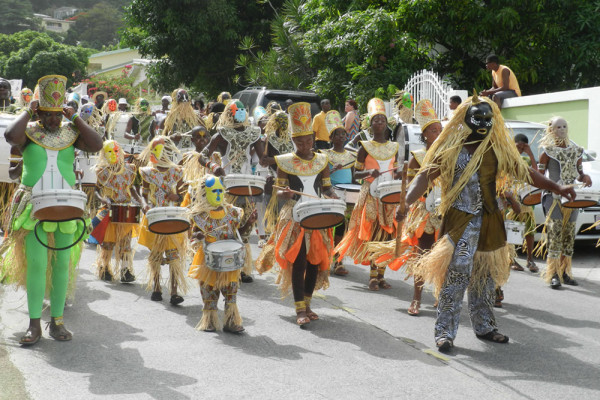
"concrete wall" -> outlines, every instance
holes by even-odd
[[[600,87],[590,88],[536,95],[508,99],[504,101],[502,112],[505,119],[521,120],[542,123],[546,123],[552,116],[560,116],[565,118],[569,125],[569,135],[571,139],[581,146],[596,151],[600,150],[600,136],[596,133],[600,125]]]
[[[92,72],[109,68],[117,65],[129,63],[136,59],[142,58],[137,50],[133,49],[123,49],[120,50],[98,53],[91,55],[89,61],[88,72]]]

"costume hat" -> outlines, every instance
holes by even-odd
[[[325,116],[325,125],[327,130],[330,135],[335,130],[339,128],[345,129],[344,125],[342,124],[342,120],[340,115],[338,111],[334,110],[330,110],[332,111],[327,112]]]
[[[370,120],[372,120],[375,115],[381,115],[385,116],[387,121],[387,117],[385,107],[383,100],[382,100],[378,98],[373,98],[368,102],[367,107],[368,115]]]
[[[310,104],[305,102],[299,102],[291,105],[288,109],[290,117],[290,129],[292,137],[297,137],[309,135],[313,134],[311,113]]]
[[[108,98],[108,94],[106,92],[102,91],[97,91],[93,94],[92,99],[92,100],[95,104],[96,103],[96,99],[98,95],[102,95],[104,96],[104,100],[107,100]]]
[[[67,81],[66,77],[58,75],[49,75],[43,77],[38,80],[39,92],[39,109],[43,111],[62,111],[63,107],[62,107],[65,102],[65,94]]]
[[[256,106],[253,112],[254,123],[257,124],[259,124],[258,123],[262,117],[267,115],[267,112],[265,108],[261,106]]]
[[[420,126],[421,128],[421,132],[424,132],[427,127],[432,124],[440,121],[435,112],[432,102],[428,99],[424,99],[419,101],[416,105],[415,110],[415,118]]]

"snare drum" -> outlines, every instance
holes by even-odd
[[[229,174],[223,178],[223,183],[228,193],[235,196],[257,196],[263,194],[266,182],[266,178],[258,175],[238,174]]]
[[[519,191],[519,198],[522,204],[529,206],[533,206],[541,203],[542,194],[542,190],[534,187],[530,185],[526,185],[524,188]]]
[[[83,217],[87,201],[87,197],[83,191],[68,189],[52,189],[41,192],[33,193],[31,200],[33,206],[32,210],[32,214],[34,218],[44,221],[64,221]]]
[[[139,223],[140,219],[140,212],[141,208],[140,206],[128,205],[112,204],[110,208],[110,221],[113,223],[131,223],[135,224]]]
[[[338,184],[333,187],[336,193],[340,199],[345,201],[348,205],[349,204],[355,205],[358,201],[359,193],[362,185],[354,184]]]
[[[212,270],[219,272],[228,272],[241,269],[245,263],[246,251],[243,244],[239,241],[226,239],[207,244],[204,250],[204,255],[205,265]]]
[[[402,184],[402,180],[395,180],[391,181],[387,181],[379,183],[376,189],[376,196],[380,198],[383,203],[394,204],[398,204],[401,200]]]
[[[152,233],[165,235],[176,234],[183,232],[189,229],[190,223],[187,217],[187,208],[183,207],[157,207],[149,210],[146,216],[148,223],[148,228]]]
[[[338,199],[320,199],[320,200],[298,201],[294,207],[292,213],[294,221],[299,222],[302,227],[306,229],[324,229],[333,227],[343,222],[345,218],[346,203]]]
[[[584,208],[596,206],[600,200],[600,191],[594,190],[587,188],[578,188],[574,189],[576,196],[575,200],[570,201],[566,198],[562,198],[561,201],[563,207],[572,208]]]
[[[83,174],[81,181],[82,186],[87,187],[95,186],[97,182],[97,176],[95,170],[96,164],[97,166],[98,156],[94,155],[94,156],[79,155],[76,159],[77,164],[78,168]]]
[[[510,220],[507,220],[504,222],[507,239],[507,243],[515,245],[521,245],[523,242],[524,233],[525,229],[525,223],[523,222],[514,221]]]

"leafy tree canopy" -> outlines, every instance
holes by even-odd
[[[79,43],[84,46],[97,49],[101,49],[105,46],[115,45],[119,42],[118,31],[123,27],[122,14],[119,9],[107,3],[103,2],[95,5],[91,9],[76,16],[75,22],[71,27],[67,33],[66,43],[75,44]]]
[[[33,17],[33,12],[31,4],[29,1],[17,0],[0,0],[0,33],[9,34],[20,31],[34,28],[36,24]]]
[[[51,74],[65,75],[69,80],[69,84],[73,82],[73,76],[85,71],[92,50],[81,47],[70,46],[59,43],[52,39],[48,34],[31,31],[25,31],[10,35],[0,35],[0,76],[9,79],[23,79],[25,86],[34,87],[40,77]]]
[[[258,47],[266,49],[269,44],[268,32],[269,25],[279,1],[272,1],[274,7],[257,0],[199,0],[195,1],[181,0],[173,0],[166,2],[159,0],[133,0],[126,9],[125,20],[127,28],[123,33],[123,41],[126,45],[137,48],[142,54],[160,60],[148,69],[153,86],[164,91],[169,91],[183,84],[213,95],[223,90],[231,90],[235,89],[232,79],[239,44],[244,34],[253,37]]]

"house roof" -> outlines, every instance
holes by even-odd
[[[136,51],[135,49],[129,48],[123,48],[125,49],[121,49],[110,51],[106,51],[93,54],[89,57],[90,59],[93,58],[116,54],[121,53],[132,51]]]

